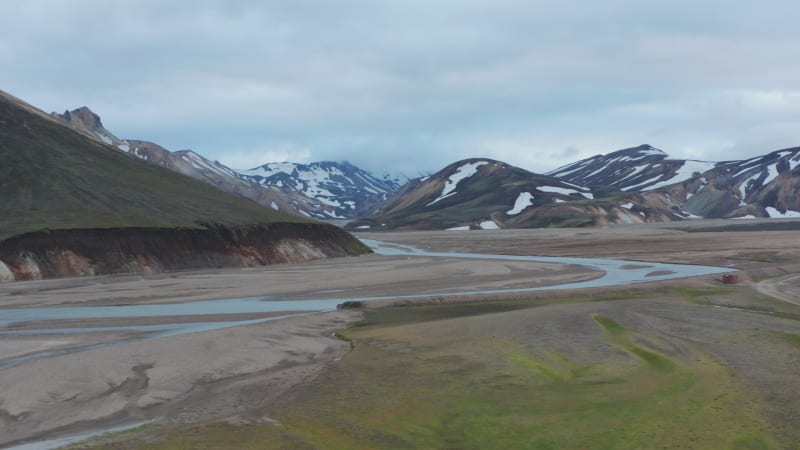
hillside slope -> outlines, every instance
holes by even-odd
[[[469,229],[523,228],[556,226],[567,227],[601,225],[611,222],[627,223],[679,219],[681,212],[672,210],[672,206],[664,203],[661,198],[635,193],[622,193],[598,199],[590,189],[549,176],[533,173],[495,160],[479,158],[460,161],[450,165],[427,179],[411,184],[383,206],[377,214],[352,222],[347,226],[352,229]]]
[[[163,167],[204,182],[231,194],[253,201],[259,205],[305,217],[327,218],[324,214],[314,214],[323,208],[321,202],[306,196],[300,192],[286,192],[275,187],[265,186],[249,181],[233,170],[216,161],[212,161],[190,150],[181,150],[173,152],[153,142],[129,139],[121,139],[105,128],[99,116],[87,107],[81,107],[61,114],[51,113],[52,117],[62,122],[71,128],[91,138],[139,158],[149,163]]]
[[[7,94],[0,91],[0,226],[0,255],[10,269],[0,267],[1,277],[8,279],[7,271],[14,272],[16,277],[54,276],[72,274],[68,268],[50,273],[38,274],[31,267],[53,257],[47,252],[61,252],[60,243],[68,241],[62,233],[52,233],[52,239],[47,240],[47,232],[55,230],[134,230],[145,235],[152,229],[184,229],[205,230],[211,240],[224,239],[223,251],[231,254],[248,250],[257,255],[248,261],[271,262],[266,248],[243,249],[235,240],[240,236],[250,236],[250,230],[264,230],[276,224],[287,224],[283,230],[306,230],[293,238],[316,241],[315,234],[326,235],[333,245],[315,255],[357,253],[367,250],[352,237],[331,227],[260,206],[252,202],[228,194],[206,184],[147,163],[127,154],[109,150],[108,146],[66,126],[56,119]],[[34,236],[41,253],[31,254],[26,249],[25,236]],[[103,264],[83,261],[79,264],[81,273],[92,272]],[[152,263],[167,270],[185,267],[178,257],[167,264]],[[80,242],[74,241],[69,251],[80,261]],[[116,234],[103,233],[104,239],[113,240]],[[158,255],[146,253],[140,257],[158,259]],[[184,251],[189,256],[194,249],[185,247]],[[166,249],[175,242],[163,241]],[[8,250],[11,241],[16,253]]]

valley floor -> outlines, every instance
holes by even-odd
[[[0,302],[18,307],[33,305],[155,303],[269,295],[288,299],[312,296],[345,298],[418,292],[431,295],[428,299],[360,311],[341,311],[131,343],[42,359],[0,369],[0,434],[5,444],[62,435],[129,422],[158,419],[142,428],[91,442],[101,448],[541,448],[793,448],[800,440],[800,307],[788,302],[798,295],[793,273],[800,273],[800,241],[796,232],[688,233],[650,227],[598,230],[527,230],[397,233],[364,236],[436,250],[516,254],[626,257],[635,260],[729,265],[744,270],[742,285],[724,286],[713,277],[569,292],[504,295],[443,302],[436,293],[564,282],[597,275],[573,266],[375,256],[263,269],[178,274],[144,278],[125,276],[0,285]],[[27,353],[35,346],[56,348],[74,337],[65,334],[0,340],[0,358]]]

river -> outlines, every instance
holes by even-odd
[[[338,304],[348,301],[360,301],[365,302],[382,300],[426,298],[431,294],[408,294],[404,295],[342,298],[284,300],[268,297],[211,300],[164,304],[14,308],[0,309],[0,335],[27,334],[55,334],[97,332],[136,332],[136,336],[113,342],[53,351],[45,351],[12,358],[0,359],[0,368],[36,359],[124,343],[133,340],[148,339],[256,323],[279,319],[302,312],[318,312],[335,310]],[[642,262],[603,258],[551,257],[426,251],[415,247],[363,239],[377,254],[388,256],[430,257],[541,262],[583,266],[604,272],[602,276],[590,280],[554,285],[523,288],[436,293],[437,297],[486,294],[519,293],[539,291],[605,287],[709,275],[728,272],[728,268],[705,266]],[[197,315],[219,315],[249,313],[276,313],[287,312],[287,315],[262,319],[204,322],[162,323],[155,325],[65,328],[50,327],[19,330],[7,329],[11,325],[32,321],[48,321],[72,319],[88,319],[182,317]]]

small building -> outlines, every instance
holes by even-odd
[[[722,276],[722,282],[725,284],[737,284],[739,281],[739,277],[737,274],[733,273],[727,273]]]

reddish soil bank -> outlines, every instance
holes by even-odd
[[[282,263],[294,263],[324,258],[368,253],[369,249],[343,230],[326,224],[304,223],[278,223],[235,228],[216,226],[203,229],[151,228],[49,230],[25,234],[0,242],[0,281],[26,280],[58,277],[96,275],[118,273],[139,273],[148,274],[180,270],[231,267],[251,267]]]

